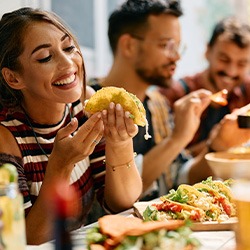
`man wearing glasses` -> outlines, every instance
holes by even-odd
[[[188,159],[183,150],[192,139],[200,123],[200,115],[210,102],[209,97],[211,91],[200,90],[188,95],[176,102],[174,109],[174,120],[169,108],[167,99],[159,92],[159,87],[166,87],[171,86],[177,62],[180,58],[181,48],[180,28],[179,17],[183,14],[179,2],[174,0],[127,0],[117,9],[110,15],[109,24],[108,36],[114,59],[113,64],[107,76],[101,79],[91,79],[90,84],[96,91],[104,86],[111,86],[122,87],[134,94],[142,101],[146,110],[146,114],[149,125],[149,132],[153,138],[144,140],[145,128],[139,127],[139,132],[134,139],[134,149],[137,154],[137,166],[141,166],[140,170],[144,186],[142,200],[149,200],[155,198],[167,193],[168,190],[176,186],[179,178],[178,174],[183,165]],[[203,172],[205,178],[210,174],[209,170]]]

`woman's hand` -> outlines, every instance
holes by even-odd
[[[124,111],[121,105],[119,104],[110,103],[108,110],[106,110],[102,111],[102,118],[104,126],[104,134],[106,141],[106,143],[112,143],[116,144],[121,142],[125,142],[130,139],[134,137],[137,133],[138,132],[138,128],[130,117],[130,113],[128,111]]]
[[[53,159],[61,163],[61,166],[65,166],[70,165],[71,167],[70,172],[72,169],[74,164],[84,159],[90,155],[93,151],[96,145],[101,139],[103,135],[103,129],[104,131],[103,123],[100,112],[93,115],[75,132],[78,126],[78,122],[76,118],[73,118],[71,122],[65,127],[59,130],[55,139],[54,146],[53,150],[50,157],[49,162]],[[59,169],[62,170],[62,167]]]
[[[138,128],[130,117],[130,113],[123,110],[122,106],[119,104],[110,103],[109,108],[106,110],[102,111],[102,118],[104,126],[104,135],[106,143],[106,152],[105,156],[106,164],[105,189],[104,193],[107,206],[116,212],[130,208],[140,195],[142,188],[142,181],[134,161],[133,142],[132,138],[136,135]],[[126,194],[125,196],[120,194]]]

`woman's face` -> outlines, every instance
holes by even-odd
[[[20,55],[19,60],[22,66],[22,70],[17,75],[18,80],[21,87],[20,88],[23,93],[26,105],[34,104],[38,102],[66,103],[70,103],[79,99],[82,94],[83,82],[83,65],[82,58],[77,49],[72,39],[53,25],[45,22],[37,22],[30,25],[27,30],[23,40],[24,49],[23,53]]]

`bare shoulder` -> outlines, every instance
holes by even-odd
[[[3,126],[1,124],[0,126],[0,153],[4,153],[13,155],[21,157],[21,153],[16,140],[9,130]]]
[[[97,92],[91,87],[92,86],[87,85],[85,91],[85,97],[83,94],[81,97],[81,101],[83,105],[84,107],[85,105],[85,101],[87,100]]]
[[[88,99],[97,92],[92,88],[92,87],[87,85],[86,88],[86,99]]]

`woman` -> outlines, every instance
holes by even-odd
[[[16,165],[19,175],[19,186],[24,198],[24,205],[26,217],[27,244],[39,244],[52,238],[52,228],[50,224],[51,217],[47,209],[48,198],[46,198],[50,185],[55,179],[65,181],[80,190],[82,207],[81,215],[76,219],[73,229],[82,225],[91,206],[96,191],[106,208],[111,211],[118,212],[131,207],[140,195],[142,187],[141,179],[134,162],[132,140],[137,132],[137,128],[129,117],[130,113],[123,111],[121,105],[111,103],[109,109],[94,115],[87,119],[83,111],[83,104],[86,93],[85,73],[83,60],[77,41],[71,33],[55,14],[44,11],[28,8],[21,9],[5,14],[0,21],[0,65],[1,69],[0,90],[0,98],[2,107],[0,115],[0,162],[9,162]],[[103,141],[101,137],[105,137],[105,146]],[[103,161],[105,155],[106,167]],[[107,170],[104,177],[103,170]]]

